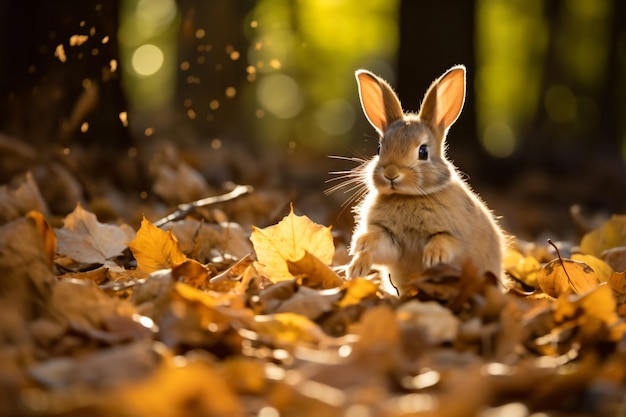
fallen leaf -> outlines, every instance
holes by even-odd
[[[254,323],[253,330],[262,336],[269,337],[276,343],[294,345],[301,343],[310,344],[331,343],[332,338],[326,335],[318,325],[306,317],[293,313],[277,313],[268,315],[258,315],[254,317]]]
[[[79,203],[73,212],[64,219],[64,227],[56,230],[59,254],[66,255],[78,262],[90,264],[103,264],[108,260],[120,256],[126,248],[125,242],[131,237],[119,226],[100,223],[94,214],[84,210]]]
[[[457,335],[460,323],[459,319],[448,309],[434,301],[426,302],[420,302],[416,300],[412,300],[398,307],[396,313],[399,321],[406,325],[416,326],[425,332],[428,340],[431,344],[437,344],[454,341]]]
[[[306,250],[327,265],[331,264],[334,253],[334,245],[329,227],[319,225],[311,221],[308,217],[295,215],[292,207],[289,215],[282,219],[278,224],[261,229],[254,227],[250,238],[253,244],[260,266],[259,271],[274,281],[279,281],[294,278],[289,271],[287,261],[296,262],[304,257]]]
[[[235,417],[244,415],[243,407],[231,386],[225,383],[223,373],[218,364],[212,363],[202,356],[189,359],[183,357],[167,360],[150,376],[133,384],[120,384],[118,389],[110,395],[106,404],[108,411],[107,415],[114,415],[140,417],[169,417],[202,416],[231,416]]]
[[[368,297],[375,296],[379,289],[379,286],[375,283],[363,278],[360,278],[347,281],[342,285],[342,289],[346,293],[338,303],[338,306],[343,307],[359,303],[364,299]]]
[[[48,260],[48,263],[51,267],[54,263],[54,260],[57,253],[57,240],[53,230],[46,220],[43,214],[38,211],[31,211],[25,216],[35,222],[38,231],[43,239],[44,251]]]
[[[193,259],[188,259],[183,262],[173,267],[172,272],[173,279],[178,282],[183,282],[196,288],[207,288],[209,282],[210,272],[204,265]]]
[[[587,265],[591,267],[594,271],[600,283],[601,282],[606,282],[614,272],[612,268],[604,261],[592,255],[582,254],[573,254],[571,257],[572,260],[582,262]]]
[[[298,314],[306,317],[312,320],[316,320],[323,314],[332,310],[335,304],[341,297],[340,289],[326,290],[317,290],[304,286],[300,286],[298,290],[294,295],[280,303],[273,313],[281,313],[286,312]]]
[[[14,188],[4,185],[0,185],[0,224],[4,224],[10,221],[15,220],[33,210],[48,214],[48,208],[41,194],[37,184],[31,172],[27,172],[23,180]]]
[[[624,322],[618,325],[621,321],[616,311],[616,302],[611,288],[607,284],[602,284],[582,296],[571,295],[568,297],[562,297],[557,300],[556,308],[554,314],[555,322],[560,323],[569,320],[576,320],[579,325],[583,328],[580,337],[598,339],[606,330],[609,334],[609,340],[616,341],[620,340],[624,336],[625,326]],[[604,327],[604,331],[597,326],[601,323]]]
[[[178,241],[171,231],[166,232],[154,226],[144,217],[136,236],[128,245],[137,262],[137,268],[143,272],[150,273],[158,270],[171,268],[181,264],[187,260],[182,250]]]
[[[601,258],[603,260],[615,271],[620,272],[626,270],[626,246],[619,246],[607,250],[602,253]]]
[[[569,259],[554,259],[543,267],[539,273],[537,279],[539,287],[543,292],[553,297],[559,297],[569,294],[584,294],[597,286],[600,282],[599,278],[592,267],[582,262]]]
[[[304,276],[303,284],[313,288],[334,288],[343,284],[344,280],[339,277],[330,267],[308,251],[305,251],[304,257],[296,261],[287,260],[288,271],[294,276]]]
[[[605,250],[620,246],[626,246],[626,215],[613,215],[609,220],[604,223],[601,227],[584,235],[581,241],[580,248],[583,253],[589,254],[600,257]]]
[[[538,286],[537,279],[538,274],[541,269],[541,265],[534,256],[525,256],[521,253],[513,249],[508,249],[503,260],[503,264],[505,271],[515,278],[521,281],[528,286],[535,288]]]
[[[238,224],[232,223],[209,224],[195,220],[182,220],[166,224],[163,230],[171,230],[178,240],[184,253],[193,258],[204,262],[218,256],[222,256],[226,254],[236,258],[242,258],[251,252],[252,248],[249,240],[245,235],[243,230]]]

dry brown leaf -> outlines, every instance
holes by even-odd
[[[171,268],[181,264],[187,260],[182,250],[178,241],[171,231],[166,232],[154,226],[144,217],[135,238],[127,244],[137,261],[137,268],[143,272],[150,273],[158,270]]]
[[[167,224],[163,230],[171,230],[178,240],[184,253],[193,258],[204,262],[218,256],[222,256],[226,254],[236,258],[242,258],[252,251],[252,247],[249,240],[242,229],[238,224],[232,223],[209,224],[195,220],[182,220]]]
[[[602,253],[601,258],[603,260],[615,271],[620,272],[626,270],[626,246],[621,246],[613,248],[607,250]]]
[[[326,290],[315,290],[305,286],[300,286],[297,292],[289,298],[280,303],[276,309],[270,313],[281,313],[286,312],[298,314],[306,317],[314,321],[323,314],[332,310],[335,304],[341,297],[340,289]]]
[[[73,212],[64,219],[64,227],[56,230],[59,254],[66,255],[78,262],[90,264],[103,264],[108,260],[120,256],[126,248],[126,243],[131,236],[119,226],[100,223],[94,214],[84,210],[79,203]]]
[[[304,258],[306,250],[327,265],[331,264],[334,253],[334,245],[329,226],[325,227],[312,222],[308,217],[295,215],[292,207],[289,215],[282,219],[278,224],[261,229],[254,227],[251,238],[259,263],[259,271],[275,282],[294,278],[288,268],[287,261],[294,262]]]
[[[416,300],[412,300],[398,307],[396,312],[398,319],[406,325],[415,326],[424,331],[430,343],[435,344],[454,341],[457,335],[460,323],[459,319],[448,309],[433,301],[427,302],[420,302]]]
[[[304,285],[314,288],[334,288],[342,285],[344,281],[327,265],[306,250],[304,256],[300,259],[296,261],[287,260],[288,272],[294,276],[304,276],[303,281]]]
[[[38,211],[44,213],[48,213],[48,208],[31,173],[27,172],[23,181],[17,187],[12,188],[7,185],[0,185],[0,225],[19,218],[32,210]]]
[[[539,273],[537,279],[539,287],[543,292],[553,297],[560,297],[571,293],[583,294],[598,286],[600,282],[599,278],[592,267],[582,262],[569,259],[554,259],[543,267]]]
[[[218,365],[210,362],[202,357],[197,357],[192,359],[168,360],[150,376],[133,384],[122,384],[110,397],[106,403],[110,415],[141,417],[186,417],[191,415],[202,416],[231,416],[235,417],[244,415],[243,407],[231,386],[225,382],[223,374]]]
[[[326,335],[318,325],[306,317],[293,313],[278,313],[267,315],[258,315],[254,317],[254,321],[253,330],[265,337],[270,337],[274,342],[282,344],[296,345],[300,343],[311,344],[315,344],[324,343],[328,344],[332,343],[332,338]]]
[[[172,268],[172,275],[174,280],[178,282],[183,282],[195,288],[206,288],[209,284],[210,271],[202,264],[192,259],[187,259],[182,263],[177,265]]]
[[[626,215],[614,215],[599,228],[584,235],[581,241],[580,248],[583,253],[589,254],[600,257],[605,250],[620,246],[626,246]]]
[[[57,240],[53,230],[46,220],[43,214],[37,211],[31,211],[27,213],[26,217],[34,221],[43,240],[44,250],[50,266],[54,265],[54,260],[57,253]]]

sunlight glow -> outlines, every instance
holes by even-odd
[[[318,124],[322,130],[331,135],[341,135],[347,133],[354,126],[355,120],[355,113],[354,109],[346,100],[340,99],[332,99],[322,104],[318,109],[315,116]]]
[[[500,158],[505,158],[512,155],[516,147],[518,140],[514,131],[507,123],[498,121],[489,124],[485,129],[481,140],[484,148],[492,156]]]
[[[266,76],[259,81],[257,92],[257,99],[261,106],[270,112],[278,118],[283,119],[293,118],[299,114],[304,106],[304,102],[300,88],[294,79],[284,74],[273,74]]]
[[[161,49],[154,45],[150,44],[146,44],[137,48],[132,55],[131,62],[133,70],[141,76],[147,77],[152,75],[159,71],[163,65],[164,61],[164,55]]]

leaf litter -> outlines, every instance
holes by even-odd
[[[470,262],[460,268],[440,264],[413,278],[401,299],[380,286],[379,270],[368,277],[349,281],[344,280],[345,259],[329,228],[294,213],[294,208],[277,224],[250,230],[220,214],[211,223],[197,217],[185,206],[166,220],[151,222],[144,217],[137,231],[123,223],[103,223],[80,205],[64,219],[62,227],[52,228],[35,184],[28,175],[17,189],[0,188],[3,216],[0,238],[0,415],[196,416],[501,416],[622,415],[626,409],[626,278],[625,274],[626,216],[616,216],[588,234],[563,258],[549,251],[512,244],[503,262],[511,281],[509,292],[501,292],[492,276],[478,276]]]

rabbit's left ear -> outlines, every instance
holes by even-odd
[[[378,132],[382,138],[385,132],[392,123],[404,117],[400,102],[393,90],[385,81],[368,71],[364,70],[360,70],[355,73],[358,85],[361,104],[364,112],[369,122]]]
[[[419,112],[420,119],[430,127],[437,138],[443,139],[448,129],[457,119],[461,112],[465,98],[465,78],[466,70],[464,66],[459,65],[451,68],[438,79],[429,87]]]

